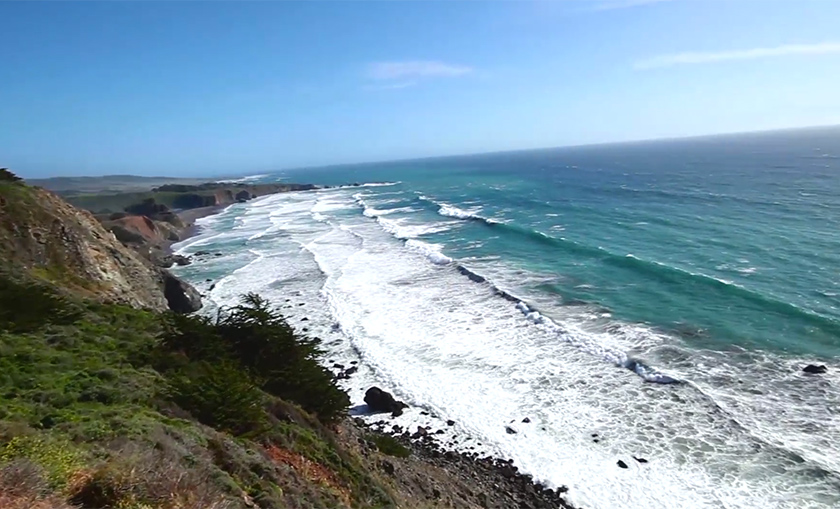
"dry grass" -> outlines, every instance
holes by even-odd
[[[269,456],[274,462],[289,465],[295,470],[295,472],[308,481],[325,486],[338,496],[347,507],[352,506],[352,493],[345,487],[343,487],[333,472],[321,465],[301,455],[286,449],[273,445],[269,445],[266,449]]]
[[[70,502],[87,507],[120,507],[146,505],[160,509],[231,509],[243,505],[226,496],[203,469],[185,466],[172,457],[156,450],[139,451],[134,447],[116,453],[114,460],[87,474],[81,475],[74,485]]]
[[[4,465],[0,470],[0,508],[7,509],[75,509],[61,497],[50,492],[43,470],[27,460],[17,460]]]

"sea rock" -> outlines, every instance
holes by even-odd
[[[617,464],[620,468],[627,469],[628,467],[626,463],[621,460],[619,460],[618,459]]]
[[[173,254],[172,259],[174,263],[180,266],[185,266],[191,264],[191,259],[182,255],[174,255]]]
[[[395,417],[402,414],[402,410],[409,407],[405,403],[397,400],[389,393],[377,387],[372,387],[365,392],[364,401],[373,412],[390,412]]]
[[[813,374],[822,374],[827,372],[827,367],[823,365],[816,365],[810,364],[804,367],[802,371],[806,373]]]
[[[531,421],[529,417],[527,417],[522,420],[522,423],[530,423]]]
[[[508,434],[515,434],[518,432],[509,426],[506,426],[505,429]]]
[[[453,420],[447,420],[446,422],[448,426],[453,426],[455,423],[455,421]]]
[[[163,270],[161,272],[164,284],[164,295],[170,309],[177,313],[186,314],[198,311],[202,306],[201,297],[198,291],[190,285],[167,271]]]
[[[633,459],[640,463],[648,463],[648,460],[644,458],[638,457],[633,456]]]

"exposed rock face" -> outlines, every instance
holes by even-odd
[[[201,297],[197,290],[190,285],[168,272],[162,269],[161,273],[164,281],[164,292],[169,308],[176,313],[186,314],[200,310],[202,306]]]
[[[62,288],[104,301],[112,301],[158,310],[166,309],[166,302],[161,291],[160,275],[135,253],[123,245],[88,212],[77,209],[50,192],[16,183],[3,183],[0,189],[0,253],[8,270],[19,270],[53,283]]]

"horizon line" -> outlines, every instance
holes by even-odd
[[[657,142],[671,142],[740,135],[776,133],[790,131],[798,131],[814,129],[823,129],[840,128],[840,123],[804,126],[761,129],[748,131],[732,131],[681,136],[669,136],[658,138],[646,138],[550,146],[515,149],[507,149],[482,152],[476,152],[379,160],[345,163],[290,167],[273,170],[262,170],[260,174],[268,174],[273,175],[279,173],[306,170],[321,170],[344,167],[434,160],[441,159],[515,153],[522,152],[582,148],[618,145],[627,145]],[[251,172],[219,173],[215,175],[195,176],[149,176],[126,173],[122,174],[115,173],[99,175],[64,175],[28,178],[23,181],[43,180],[63,178],[137,177],[151,179],[157,178],[185,180],[197,180],[252,176],[257,174]]]

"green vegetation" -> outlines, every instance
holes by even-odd
[[[10,171],[6,168],[0,168],[0,181],[9,181],[14,182],[21,181],[22,179]]]
[[[393,507],[392,499],[363,466],[360,459],[340,446],[331,427],[343,414],[349,399],[319,362],[318,340],[297,336],[283,318],[258,296],[246,295],[240,305],[220,312],[216,319],[155,313],[122,306],[79,301],[57,294],[50,288],[0,274],[0,506],[7,508],[166,508]],[[382,442],[382,452],[399,450]]]
[[[410,454],[410,450],[401,444],[400,444],[398,440],[391,436],[383,434],[367,434],[366,439],[374,444],[378,450],[384,454],[401,458],[407,458]]]

